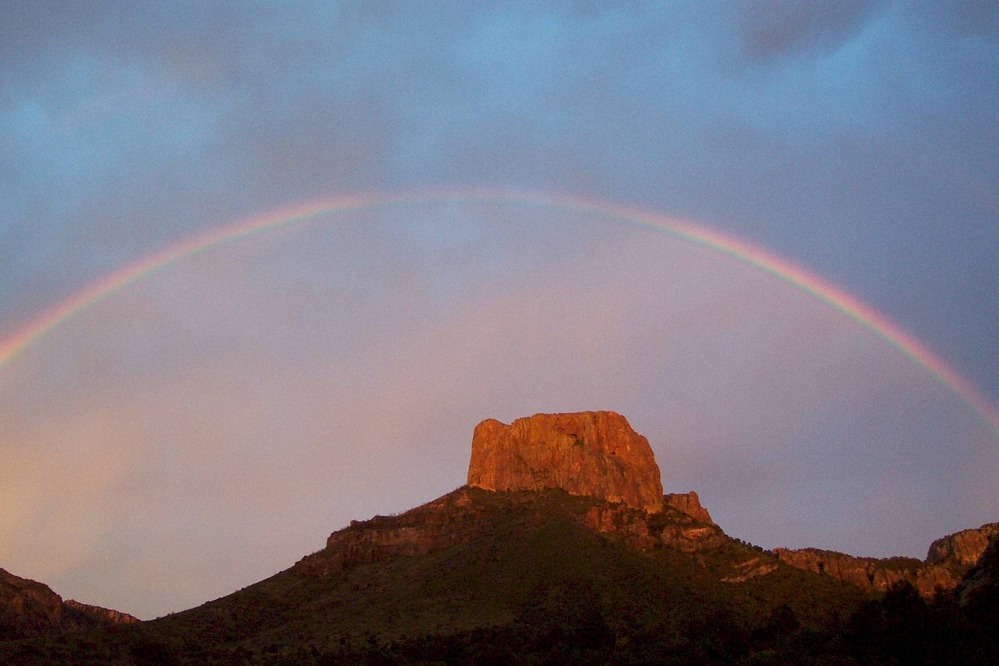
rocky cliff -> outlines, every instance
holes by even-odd
[[[504,499],[518,505],[540,501],[532,491],[564,491],[574,496],[596,500],[574,519],[595,532],[611,534],[642,550],[667,547],[686,553],[715,548],[729,540],[700,503],[696,492],[663,495],[658,467],[647,439],[634,431],[623,416],[607,411],[566,414],[542,414],[515,420],[510,426],[489,418],[474,429],[467,486],[397,517],[377,516],[367,521],[353,521],[349,527],[329,535],[325,550],[303,559],[295,568],[298,572],[323,575],[398,556],[415,556],[462,542],[484,527],[482,490],[516,492],[521,496]]]
[[[131,624],[139,622],[138,618],[127,613],[80,602],[73,599],[66,599],[64,605],[71,616],[86,618],[84,625],[89,626],[96,625],[101,626],[106,625]]]
[[[991,536],[989,544],[976,563],[968,572],[957,590],[959,602],[963,605],[976,605],[984,608],[995,620],[999,620],[999,532]]]
[[[991,539],[999,538],[999,523],[990,523],[975,529],[964,530],[934,541],[930,547],[926,560],[899,557],[883,559],[856,557],[836,552],[809,548],[797,550],[778,548],[774,551],[781,560],[797,568],[822,574],[853,584],[866,591],[885,591],[897,583],[908,582],[925,598],[932,598],[938,590],[953,590],[985,552]]]
[[[496,491],[539,490],[559,487],[574,495],[590,496],[653,513],[663,509],[663,492],[659,469],[647,439],[634,431],[624,417],[614,412],[601,411],[564,414],[540,414],[515,420],[509,426],[491,418],[482,422],[474,429],[471,458],[467,480],[467,485]]]
[[[963,530],[936,540],[930,546],[926,559],[926,563],[954,567],[971,567],[978,561],[988,546],[991,539],[999,536],[999,523],[988,523],[976,529]]]
[[[374,563],[401,556],[410,557],[465,543],[474,535],[486,529],[495,518],[489,511],[494,508],[486,498],[491,494],[467,486],[398,516],[377,516],[367,521],[352,521],[349,526],[330,535],[323,550],[302,559],[293,569],[300,574],[327,575],[361,565]],[[627,544],[639,550],[649,551],[666,548],[687,553],[714,549],[731,541],[698,504],[691,506],[689,496],[697,494],[667,495],[667,506],[655,514],[618,503],[609,504],[587,496],[577,496],[577,502],[559,503],[559,489],[552,489],[545,495],[521,492],[502,499],[511,511],[533,506],[556,505],[576,524]],[[669,505],[669,498],[675,498],[687,511]]]
[[[65,601],[47,585],[36,581],[19,577],[0,568],[0,640],[15,639],[42,635],[55,630],[75,631],[83,628],[107,626],[117,624],[137,622],[136,618],[127,614],[69,600]]]
[[[699,521],[711,525],[715,524],[706,508],[700,504],[699,497],[696,492],[691,491],[687,493],[673,494],[665,494],[664,501],[666,506],[677,510]]]

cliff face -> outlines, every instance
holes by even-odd
[[[475,427],[467,485],[497,491],[537,490],[560,488],[574,495],[590,496],[653,513],[663,509],[663,493],[659,470],[647,439],[634,431],[624,417],[613,412],[585,412],[569,414],[540,414],[515,420],[510,426],[489,418]]]
[[[990,543],[976,563],[969,571],[958,589],[958,597],[962,605],[976,605],[991,613],[994,618],[999,619],[999,532],[991,536]]]
[[[473,532],[483,524],[482,510],[472,502],[468,489],[460,489],[398,516],[378,516],[366,521],[351,521],[350,526],[329,535],[324,551],[305,557],[294,568],[296,572],[325,575],[361,564],[377,562],[395,557],[420,555],[435,549],[465,542]]]
[[[947,568],[923,563],[911,558],[899,558],[883,559],[857,557],[837,552],[810,548],[797,550],[778,548],[773,551],[784,562],[796,568],[821,574],[852,584],[867,592],[875,591],[884,592],[897,583],[908,582],[924,597],[931,598],[937,589],[953,589],[961,579]]]
[[[685,553],[695,553],[713,550],[732,542],[719,527],[671,506],[654,513],[620,504],[609,504],[597,498],[567,495],[562,489],[514,493],[502,496],[467,486],[398,516],[377,516],[367,521],[352,521],[349,526],[330,535],[323,550],[303,558],[291,570],[298,576],[329,576],[367,565],[400,558],[409,558],[456,547],[469,547],[470,543],[495,530],[500,522],[518,523],[518,527],[546,521],[555,516],[564,521],[563,528],[570,525],[600,534],[610,540],[649,553],[670,550]],[[507,541],[510,537],[489,537],[493,544]],[[497,512],[503,513],[503,521],[497,520]],[[698,505],[699,513],[706,515],[706,511]]]
[[[82,626],[97,626],[125,624],[131,624],[139,622],[138,618],[120,611],[82,603],[73,599],[66,599],[64,603],[68,616],[83,619],[77,622]]]
[[[586,412],[570,414],[538,414],[506,425],[492,419],[481,422],[474,430],[467,486],[402,515],[390,517],[379,516],[364,522],[353,521],[349,527],[331,534],[323,551],[303,559],[295,568],[296,572],[323,575],[400,556],[414,556],[465,542],[472,535],[488,528],[483,512],[489,504],[481,491],[564,491],[579,498],[587,508],[572,516],[573,522],[625,542],[641,550],[667,548],[687,553],[716,548],[729,541],[700,503],[696,492],[663,495],[658,466],[646,438],[634,432],[624,417],[612,412]],[[512,507],[542,503],[542,496],[530,492],[501,499]],[[558,493],[543,495],[558,505]]]
[[[669,494],[665,495],[664,499],[666,506],[677,510],[699,521],[711,525],[715,525],[708,511],[700,503],[699,498],[696,492],[691,491],[687,493],[677,494]]]
[[[938,539],[931,544],[926,559],[927,563],[948,566],[970,567],[976,563],[985,551],[991,539],[999,536],[999,523],[988,523],[976,529],[969,529]]]
[[[926,560],[922,562],[909,558],[895,558],[883,559],[855,557],[841,553],[814,549],[791,550],[779,548],[774,551],[782,561],[797,568],[822,574],[853,584],[867,591],[885,591],[898,582],[909,582],[924,598],[931,598],[938,589],[953,590],[985,552],[991,539],[999,538],[999,523],[990,523],[975,529],[965,530],[934,541],[930,547]]]

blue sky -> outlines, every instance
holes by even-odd
[[[474,423],[544,411],[615,408],[652,441],[668,492],[695,489],[727,532],[767,547],[812,545],[867,555],[922,555],[932,538],[999,518],[997,440],[973,410],[908,359],[825,304],[729,259],[614,219],[511,203],[412,203],[301,225],[222,247],[164,270],[63,323],[0,370],[0,448],[5,526],[0,528],[0,567],[50,583],[60,594],[150,617],[203,602],[288,566],[351,519],[407,509],[462,484]],[[50,309],[110,273],[196,234],[300,203],[357,193],[476,189],[580,196],[690,221],[765,249],[851,292],[935,351],[993,403],[999,404],[999,12],[993,2],[520,2],[170,3],[17,3],[4,6],[0,35],[0,340],[8,339]]]

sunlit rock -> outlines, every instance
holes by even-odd
[[[540,414],[515,420],[510,426],[489,418],[475,427],[467,485],[495,491],[539,490],[549,488],[562,488],[571,494],[596,497],[611,502],[617,502],[652,513],[663,509],[663,492],[659,469],[647,439],[634,431],[624,417],[614,412],[601,411],[564,414]]]

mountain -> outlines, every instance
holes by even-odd
[[[850,583],[867,592],[884,592],[903,582],[910,585],[924,598],[932,598],[941,591],[953,591],[985,552],[990,542],[999,536],[999,523],[989,523],[974,529],[964,530],[937,540],[931,544],[927,557],[924,561],[903,557],[881,559],[856,557],[837,552],[810,548],[795,550],[778,548],[773,551],[782,561],[801,569],[830,576]]]
[[[490,418],[482,422],[474,429],[467,485],[496,491],[537,490],[548,488],[562,488],[571,494],[595,497],[652,512],[659,511],[663,504],[663,492],[659,468],[647,439],[634,431],[624,417],[611,411],[571,414],[541,414],[515,420],[510,426]]]
[[[330,535],[324,548],[272,577],[193,609],[136,625],[47,634],[39,638],[0,643],[0,662],[28,663],[718,663],[997,663],[995,612],[999,539],[990,526],[935,542],[926,563],[869,560],[821,551],[768,551],[730,537],[715,524],[695,493],[664,494],[649,442],[632,430],[625,418],[609,411],[536,416],[506,425],[489,419],[475,428],[467,485],[402,514],[357,521]],[[880,589],[867,573],[890,570],[918,571],[923,567],[948,567],[953,576],[928,599],[905,576]],[[850,574],[858,561],[866,568],[862,581]]]
[[[57,631],[72,631],[138,622],[137,618],[120,612],[80,603],[73,600],[64,600],[47,586],[39,582],[19,577],[0,568],[0,640],[10,640],[41,636]]]

